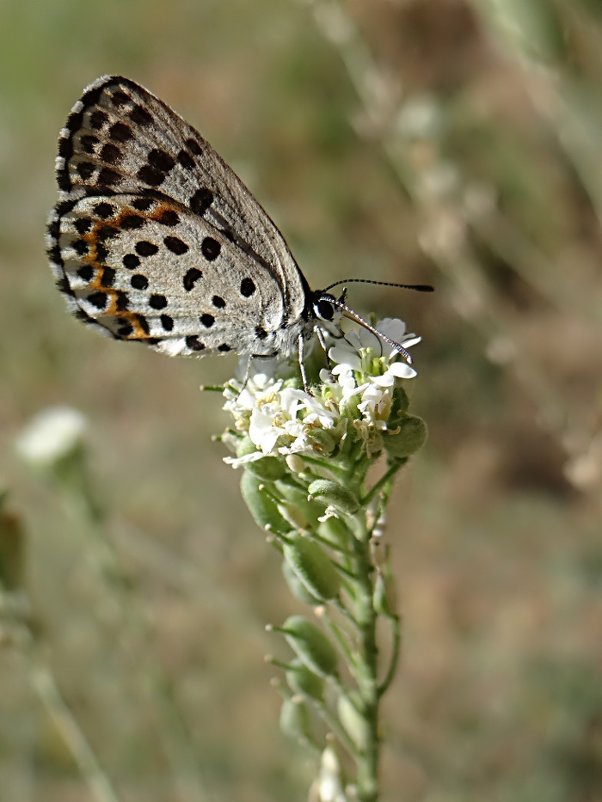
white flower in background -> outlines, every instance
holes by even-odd
[[[50,407],[34,416],[18,437],[15,444],[17,452],[25,461],[38,466],[47,467],[73,452],[82,443],[87,426],[86,420],[80,412],[72,408],[66,407]]]
[[[282,379],[262,373],[251,375],[243,388],[241,382],[234,380],[225,391],[226,402],[224,408],[232,413],[236,430],[249,438],[256,451],[237,457],[227,457],[225,461],[236,467],[269,456],[285,456],[293,454],[308,454],[323,455],[330,452],[345,434],[350,420],[358,435],[367,443],[376,432],[386,430],[397,380],[413,378],[417,373],[390,344],[377,338],[370,332],[361,328],[336,341],[328,352],[333,368],[320,370],[321,386],[316,389],[317,395],[310,394]],[[407,349],[419,342],[420,338],[406,332],[403,320],[385,319],[376,324],[377,330]]]

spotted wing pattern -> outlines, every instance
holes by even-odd
[[[241,354],[289,354],[294,348],[299,334],[306,331],[308,287],[279,230],[235,174],[199,134],[163,102],[132,81],[119,77],[102,77],[88,87],[74,107],[60,136],[57,163],[58,200],[48,226],[48,252],[59,286],[78,317],[118,339],[141,341],[171,355],[234,351]]]

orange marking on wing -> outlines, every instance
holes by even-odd
[[[140,315],[135,312],[118,309],[117,305],[119,296],[118,292],[102,285],[103,276],[107,266],[101,264],[98,258],[99,231],[108,227],[120,231],[122,218],[133,213],[144,218],[155,220],[159,219],[166,210],[176,209],[171,204],[161,203],[151,216],[132,207],[126,207],[117,215],[112,218],[95,223],[91,231],[83,235],[83,239],[89,244],[89,252],[81,259],[94,267],[94,276],[87,286],[91,289],[105,293],[108,297],[109,303],[102,312],[102,317],[117,319],[123,322],[128,322],[132,327],[132,332],[122,338],[129,340],[147,340],[153,338],[140,323]]]

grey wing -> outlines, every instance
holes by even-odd
[[[282,236],[267,214],[236,175],[198,132],[164,103],[134,81],[118,76],[103,76],[89,86],[75,105],[60,136],[57,163],[57,179],[61,195],[54,221],[60,218],[61,203],[89,195],[142,194],[172,200],[200,218],[268,274],[276,284],[282,297],[282,326],[298,321],[306,304],[307,285]],[[56,243],[51,230],[51,249]]]

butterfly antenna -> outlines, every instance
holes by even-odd
[[[409,284],[388,282],[368,279],[354,278],[345,279],[337,281],[323,289],[324,293],[339,285],[351,283],[360,283],[369,284],[392,287],[406,289],[423,292],[430,292],[434,291],[433,285],[421,284]]]
[[[340,299],[333,298],[329,295],[324,297],[324,300],[341,310],[344,317],[353,321],[376,336],[379,340],[387,343],[398,353],[400,353],[409,364],[412,364],[412,357],[408,350],[398,342],[389,337],[372,326],[363,318],[359,314],[349,307]]]

